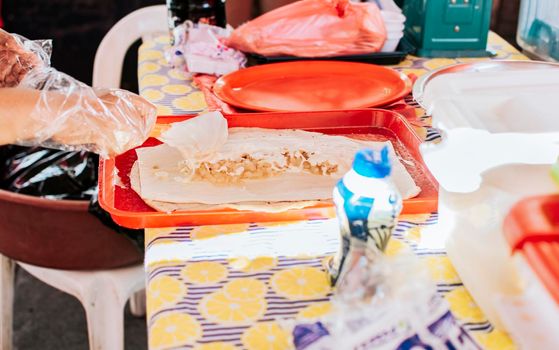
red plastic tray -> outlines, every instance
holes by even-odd
[[[528,263],[559,305],[559,195],[549,195],[526,198],[515,205],[505,219],[504,226],[505,237],[508,241],[512,251],[522,253]]]
[[[419,150],[421,140],[404,117],[394,112],[377,109],[362,110],[311,112],[292,112],[235,114],[226,116],[230,127],[258,127],[276,129],[301,129],[329,134],[344,135],[362,139],[380,141],[391,140],[397,153],[411,164],[404,164],[422,191],[419,196],[404,201],[403,213],[425,213],[437,211],[438,185],[423,163]],[[183,211],[170,213],[158,212],[152,209],[130,188],[129,171],[137,158],[135,150],[131,150],[115,158],[100,161],[99,180],[99,201],[101,206],[110,213],[114,220],[120,225],[131,228],[149,228],[188,225],[201,225],[255,222],[288,221],[334,217],[335,213],[332,203],[322,203],[316,206],[295,210],[290,210],[280,213],[267,213],[226,209],[206,211]],[[166,124],[187,119],[194,116],[160,118],[158,124]],[[150,147],[160,143],[151,137],[142,147]],[[125,188],[115,185],[115,176],[116,172]]]

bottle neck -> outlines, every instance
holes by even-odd
[[[391,180],[389,176],[382,178],[365,177],[359,174],[352,169],[347,173],[344,176],[342,180],[344,185],[348,190],[354,194],[359,196],[372,198],[377,197],[380,191],[386,191],[391,189]]]

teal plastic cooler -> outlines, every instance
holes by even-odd
[[[416,55],[428,57],[479,57],[491,55],[486,49],[490,22],[492,4],[492,0],[402,0],[403,13],[406,17],[405,34],[405,41],[416,48]]]

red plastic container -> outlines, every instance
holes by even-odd
[[[514,253],[521,253],[531,268],[556,302],[559,304],[559,195],[531,197],[523,200],[514,206],[505,220],[504,225],[505,235]]]
[[[419,196],[404,201],[403,213],[425,213],[437,211],[438,185],[423,163],[418,147],[422,142],[405,118],[394,112],[377,109],[365,109],[367,110],[304,112],[257,113],[226,115],[230,127],[256,127],[276,129],[299,129],[337,135],[344,135],[367,140],[383,141],[390,140],[401,157],[406,160],[404,164],[422,191]],[[324,203],[316,206],[279,213],[267,213],[226,209],[206,211],[183,211],[170,213],[158,212],[150,208],[129,186],[129,171],[137,158],[135,150],[131,150],[115,158],[100,162],[99,181],[99,201],[102,207],[109,212],[115,221],[122,226],[133,228],[149,228],[188,225],[201,225],[255,222],[288,221],[334,217],[335,213],[333,203]],[[187,119],[194,116],[160,118],[159,124],[166,124]],[[153,146],[160,143],[154,138],[147,140],[143,147]],[[116,173],[125,187],[116,186]]]

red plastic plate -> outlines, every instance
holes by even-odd
[[[276,129],[301,129],[329,134],[344,135],[356,138],[382,141],[391,140],[398,154],[405,160],[404,164],[422,191],[417,197],[404,201],[403,213],[425,213],[437,211],[438,185],[425,166],[419,152],[420,139],[415,133],[411,125],[399,114],[385,110],[367,110],[284,113],[267,113],[235,114],[226,116],[230,127],[258,127]],[[188,225],[225,224],[254,222],[287,221],[335,217],[333,204],[328,202],[312,207],[278,213],[266,213],[225,209],[206,211],[185,211],[169,213],[158,212],[150,208],[130,187],[129,172],[136,159],[136,152],[131,150],[115,158],[101,161],[99,175],[99,201],[102,207],[109,212],[115,221],[122,226],[133,228],[149,228]],[[193,116],[159,119],[160,123],[164,124],[191,118]],[[160,143],[152,137],[141,147],[150,147]]]
[[[362,63],[327,61],[298,61],[257,66],[233,72],[218,79],[214,86],[214,93],[222,100],[234,106],[250,110],[261,111],[312,111],[357,109],[362,108],[384,106],[403,98],[411,91],[412,84],[409,78],[404,74],[392,69],[380,66]]]

